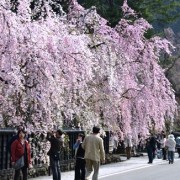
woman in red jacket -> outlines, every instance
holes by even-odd
[[[14,180],[19,180],[20,174],[20,170],[22,171],[23,176],[23,180],[27,180],[28,172],[27,170],[29,166],[30,168],[31,162],[31,156],[30,149],[30,145],[26,139],[25,138],[26,132],[23,130],[19,130],[18,133],[18,139],[17,139],[12,143],[11,148],[11,154],[12,162],[12,166],[15,166],[16,161],[22,157],[23,155],[24,157],[24,163],[23,167],[19,168],[19,169],[15,169],[15,171]]]

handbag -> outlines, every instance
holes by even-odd
[[[23,167],[24,165],[24,156],[22,156],[22,157],[18,159],[15,163],[14,167],[12,167],[16,170],[17,170]]]

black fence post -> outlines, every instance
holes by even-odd
[[[10,153],[8,147],[8,143],[12,136],[16,133],[15,129],[5,128],[1,128],[0,131],[0,179],[4,180],[13,179],[13,174],[14,170],[11,168]]]
[[[9,150],[7,148],[8,143],[12,136],[16,133],[15,129],[3,128],[4,129],[0,129],[0,170],[5,169],[7,169],[11,167],[10,160],[10,153],[8,152]]]

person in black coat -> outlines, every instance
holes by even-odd
[[[84,156],[85,152],[83,148],[81,147],[83,138],[84,138],[84,135],[80,133],[79,135],[78,133],[78,137],[75,144],[74,144],[73,148],[75,151],[75,160],[76,158],[75,167],[75,180],[85,180],[85,161]]]
[[[148,155],[149,161],[148,163],[150,164],[153,163],[153,160],[155,157],[156,141],[156,140],[154,136],[149,137],[146,141],[146,147]]]
[[[50,159],[50,166],[52,170],[53,178],[53,180],[61,180],[60,162],[60,155],[63,145],[63,139],[62,137],[63,133],[60,129],[55,132],[55,134],[54,136],[54,132],[48,132],[47,135],[46,139],[50,142],[51,146],[49,151],[48,151],[47,155],[49,155]]]

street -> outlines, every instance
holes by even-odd
[[[180,161],[179,160],[172,164],[168,165],[168,161],[161,161],[163,162],[159,164],[145,165],[144,166],[144,167],[135,168],[135,169],[126,170],[119,172],[110,174],[108,175],[102,176],[98,179],[105,180],[176,180],[180,179],[179,169],[180,165]]]
[[[129,160],[125,160],[127,158],[123,157],[120,159],[124,159],[125,161],[117,163],[108,164],[100,166],[99,178],[97,179],[102,180],[176,180],[180,179],[179,169],[180,165],[180,162],[177,154],[175,154],[175,160],[174,164],[168,164],[168,161],[160,159],[155,158],[153,164],[147,164],[148,160],[148,159],[147,155],[140,157],[134,157]],[[62,180],[73,180],[74,178],[74,171],[71,171],[67,172],[62,172]],[[46,176],[42,177],[33,178],[30,180],[52,180],[52,176]]]

